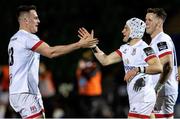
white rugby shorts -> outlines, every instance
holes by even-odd
[[[166,96],[158,96],[157,99],[154,110],[153,109],[153,113],[154,113],[156,118],[166,118],[170,117],[174,115],[174,106],[175,106],[178,95],[176,94],[172,95]]]
[[[156,102],[138,102],[136,103],[130,104],[130,108],[129,112],[128,117],[133,118],[150,118],[150,116],[154,107],[155,103]]]
[[[14,110],[20,114],[22,118],[34,118],[39,116],[43,114],[41,113],[44,112],[43,102],[41,96],[42,95],[37,95],[26,93],[21,93],[19,94],[10,94],[9,98],[10,104]]]

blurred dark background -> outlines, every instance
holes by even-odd
[[[22,4],[32,4],[36,5],[39,17],[41,22],[39,26],[39,30],[37,34],[40,38],[52,46],[60,44],[67,44],[79,41],[77,34],[78,28],[83,26],[89,30],[94,29],[95,35],[100,41],[98,46],[107,54],[119,48],[119,46],[123,44],[122,40],[122,36],[121,32],[123,28],[126,21],[127,20],[132,17],[136,17],[140,18],[144,20],[147,8],[152,7],[161,7],[165,9],[168,15],[167,19],[164,26],[164,31],[170,35],[175,43],[178,59],[180,55],[180,0],[173,0],[169,1],[163,0],[121,0],[0,0],[0,16],[1,14],[0,23],[0,65],[4,65],[8,64],[7,46],[10,38],[18,29],[18,24],[15,15],[16,7]],[[52,71],[54,79],[56,89],[58,94],[60,93],[59,86],[63,83],[74,83],[75,73],[78,61],[81,57],[83,52],[88,49],[81,49],[60,57],[53,59],[49,59],[42,56],[40,60],[46,63],[48,68]],[[117,64],[105,67],[101,67],[103,75],[103,80],[112,79],[111,83],[114,91],[118,93],[118,86],[122,84],[124,85],[123,78],[124,73],[122,63]],[[106,83],[103,86],[103,91],[107,90],[108,86]],[[72,95],[75,95],[77,93],[72,91]],[[117,98],[119,102],[121,102],[121,98]],[[180,59],[177,60],[180,62]]]

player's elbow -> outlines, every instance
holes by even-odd
[[[55,58],[56,57],[56,53],[53,47],[50,47],[47,52],[46,57],[47,57],[51,59]]]
[[[104,66],[107,66],[111,64],[109,60],[108,59],[104,59],[106,60],[102,60],[104,61],[100,63]]]
[[[61,55],[59,55],[54,52],[50,52],[48,56],[46,56],[50,59],[56,58],[57,57]]]
[[[47,57],[50,59],[53,59],[55,57],[51,54],[50,53]]]
[[[105,62],[100,63],[104,66],[108,66],[109,64]]]

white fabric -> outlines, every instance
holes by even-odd
[[[161,89],[163,90],[161,90],[159,95],[162,96],[166,95],[167,97],[167,95],[178,94],[178,86],[177,75],[178,77],[177,62],[176,53],[174,45],[169,35],[168,35],[163,32],[162,32],[157,35],[157,36],[153,38],[151,43],[150,45],[154,50],[157,55],[160,56],[163,54],[165,54],[169,52],[172,52],[173,62],[173,70],[169,78],[165,84],[164,88]],[[157,44],[161,42],[165,42],[167,44],[167,48],[165,48],[159,51],[158,45]],[[153,79],[153,85],[155,86],[157,83],[160,77],[160,74],[156,75],[152,75]]]
[[[38,77],[39,63],[40,55],[37,53],[32,51],[33,46],[34,46],[40,42],[41,42],[37,36],[33,34],[27,32],[23,30],[19,30],[10,40],[8,48],[9,56],[9,64],[10,62],[9,71],[10,83],[9,92],[10,94],[14,94],[19,93],[28,92],[32,94],[37,94],[39,93],[38,84],[39,80]],[[14,62],[13,63],[13,64],[10,63]]]
[[[173,114],[174,112],[174,106],[176,103],[176,102],[178,95],[174,94],[176,95],[171,95],[159,97],[158,96],[157,101],[159,103],[156,103],[155,108],[153,111],[153,113],[158,114]]]
[[[136,103],[130,104],[130,108],[129,113],[143,115],[150,116],[154,107],[155,103],[156,102],[138,102]]]
[[[143,102],[152,102],[154,103],[156,99],[155,92],[152,84],[152,80],[150,75],[142,73],[141,73],[137,75],[127,84],[127,88],[129,99],[130,105],[138,102],[142,102],[143,105]],[[136,67],[144,66],[148,66],[148,65],[145,60],[146,60],[153,55],[155,56],[155,54],[150,54],[152,55],[147,56],[143,49],[149,47],[144,41],[140,40],[139,42],[132,46],[131,46],[127,44],[123,45],[117,50],[121,52],[124,65],[125,71],[126,72]],[[134,85],[137,80],[137,79],[141,78],[144,77],[145,82],[145,86],[139,91],[138,92],[133,90]]]
[[[140,19],[136,18],[131,18],[131,19],[126,22],[126,23],[130,28],[130,33],[129,38],[133,38],[131,39],[136,38],[140,38],[141,39],[142,38],[145,31],[146,25],[147,24],[143,23],[145,22]]]
[[[26,93],[22,93],[20,94],[10,94],[10,104],[16,112],[20,112],[18,113],[20,114],[22,118],[27,118],[27,117],[35,115],[44,110],[42,98],[40,94],[38,95],[34,95]]]

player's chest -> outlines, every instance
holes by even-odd
[[[125,64],[133,64],[140,60],[142,60],[142,58],[140,50],[138,48],[134,48],[130,47],[131,48],[127,48],[123,49],[122,54],[123,60]]]

